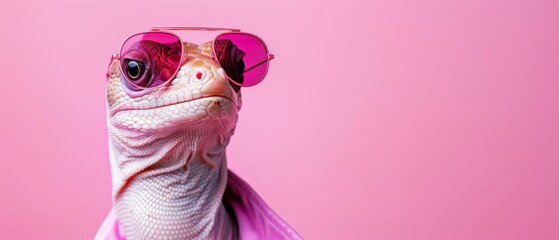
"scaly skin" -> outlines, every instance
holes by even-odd
[[[236,93],[228,81],[222,68],[210,56],[212,44],[208,43],[199,46],[185,43],[185,50],[189,53],[175,79],[170,83],[154,90],[132,91],[124,87],[121,81],[118,61],[114,61],[110,64],[107,89],[109,145],[113,187],[113,199],[116,212],[128,240],[143,239],[235,239],[237,231],[233,216],[227,212],[221,201],[225,190],[227,178],[227,168],[225,150],[234,131],[241,103],[240,92]]]

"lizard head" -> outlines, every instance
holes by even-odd
[[[181,61],[179,70],[174,78],[153,88],[139,88],[144,84],[149,85],[160,78],[166,79],[174,73],[145,68],[138,71],[121,69],[119,58],[113,58],[109,66],[107,89],[107,124],[109,136],[109,154],[111,165],[113,188],[113,199],[116,212],[125,232],[130,239],[158,239],[169,234],[173,235],[172,239],[224,239],[225,232],[234,233],[229,228],[234,225],[224,224],[229,220],[221,202],[227,181],[227,168],[225,150],[234,131],[241,105],[240,89],[229,81],[228,76],[242,83],[244,71],[235,71],[235,69],[244,69],[243,52],[229,43],[225,44],[208,42],[200,45],[182,43],[186,56],[175,62]],[[137,65],[148,66],[167,63],[161,56],[168,58],[169,54],[150,55],[150,51],[171,52],[177,50],[158,47],[146,42],[144,47],[124,59],[140,60]],[[122,75],[127,74],[128,79],[136,79],[133,85]],[[212,56],[214,44],[216,48],[216,61]],[[169,226],[176,230],[167,230]]]
[[[154,89],[133,89],[122,76],[120,69],[119,61],[114,60],[110,63],[108,75],[107,96],[108,117],[109,125],[122,131],[139,134],[150,135],[159,132],[174,132],[184,130],[191,130],[212,128],[227,132],[232,131],[237,119],[237,113],[241,106],[240,88],[230,83],[222,66],[228,59],[218,59],[221,63],[216,62],[211,56],[213,42],[208,42],[200,45],[189,43],[184,43],[184,49],[187,53],[175,78],[166,84]]]

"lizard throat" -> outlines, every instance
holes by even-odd
[[[209,127],[199,130],[168,131],[141,137],[125,137],[127,132],[120,130],[110,131],[110,154],[113,178],[113,197],[115,208],[127,237],[131,239],[159,239],[171,233],[175,234],[170,239],[230,239],[234,234],[235,230],[230,218],[221,202],[227,181],[227,168],[225,149],[234,130],[220,127]]]

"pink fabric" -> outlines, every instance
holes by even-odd
[[[288,240],[303,239],[300,235],[276,214],[252,188],[242,179],[229,169],[227,186],[223,198],[223,202],[225,207],[233,211],[238,225],[239,239],[244,240],[258,240],[262,239],[273,240]],[[112,208],[96,235],[95,240],[124,240],[126,239],[115,213]]]

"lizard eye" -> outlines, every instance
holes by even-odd
[[[143,63],[133,60],[129,60],[127,64],[126,71],[126,73],[129,79],[133,81],[139,80],[145,71],[145,66]]]
[[[136,51],[133,51],[126,53],[126,54],[123,60],[123,70],[124,77],[130,81],[125,81],[125,84],[131,89],[137,90],[136,86],[141,87],[148,87],[152,82],[152,72],[150,68],[150,61],[148,57],[146,57],[144,53]],[[131,84],[135,85],[134,87]]]

